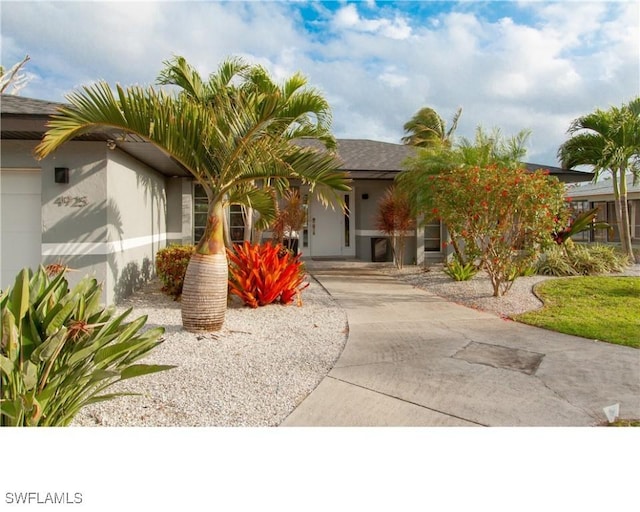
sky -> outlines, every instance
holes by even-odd
[[[7,68],[28,54],[31,59],[25,67],[30,82],[19,92],[22,96],[61,102],[75,88],[103,79],[109,83],[154,85],[164,60],[181,54],[206,77],[227,57],[237,56],[262,65],[279,81],[299,71],[328,98],[333,112],[333,131],[337,137],[399,142],[404,133],[403,126],[421,107],[433,107],[449,125],[458,106],[463,112],[455,135],[472,139],[477,126],[512,136],[523,129],[531,130],[526,161],[546,165],[558,165],[556,153],[572,120],[600,108],[624,104],[640,93],[640,4],[634,1],[490,2],[464,1],[361,1],[357,2],[275,1],[182,1],[112,2],[0,1],[1,27],[1,63]]]

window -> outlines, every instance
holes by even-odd
[[[636,241],[640,240],[640,200],[631,200],[630,203],[631,230],[633,237]]]
[[[571,202],[570,204],[572,218],[583,213],[589,209],[589,205],[588,201],[579,200]],[[572,236],[572,240],[582,242],[589,242],[591,238],[591,230],[587,230],[580,233],[576,234]]]
[[[193,239],[194,243],[199,242],[203,235],[205,230],[207,218],[208,202],[206,194],[202,186],[196,183],[194,186],[193,202],[194,214],[193,224],[194,228],[194,235]]]
[[[344,247],[350,247],[350,195],[345,193],[344,198],[345,205],[344,222]]]
[[[304,212],[303,229],[302,227],[303,235],[303,247],[309,247],[309,241],[308,218],[309,198],[308,194],[303,194],[303,206]]]
[[[602,221],[607,222],[607,213],[606,202],[594,202],[593,206],[598,208],[598,212],[597,216],[595,220],[599,222]],[[608,230],[598,229],[599,230],[594,230],[593,241],[602,243],[607,242]]]
[[[244,217],[242,211],[242,207],[239,205],[231,205],[230,209],[229,218],[229,226],[230,236],[232,243],[242,243],[244,240]]]
[[[425,225],[424,232],[424,252],[440,252],[441,248],[441,224],[439,220],[432,220],[431,222]]]
[[[194,186],[194,199],[193,203],[194,207],[194,242],[197,243],[202,237],[206,227],[208,207],[208,202],[206,194],[202,186],[196,183]],[[231,205],[229,215],[229,230],[232,243],[242,243],[244,239],[244,217],[242,213],[242,207],[239,205]]]

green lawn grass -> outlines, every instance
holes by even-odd
[[[636,348],[640,348],[640,277],[577,277],[548,280],[536,286],[535,290],[545,303],[542,309],[515,316],[515,320],[560,332]]]

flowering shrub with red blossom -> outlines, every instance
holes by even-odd
[[[490,276],[494,296],[501,296],[510,289],[515,279],[534,263],[542,249],[553,242],[551,235],[559,225],[566,225],[568,210],[564,202],[564,185],[546,171],[529,172],[525,169],[494,165],[483,167],[463,165],[429,176],[429,193],[433,216],[439,217],[448,227],[452,243],[464,248],[465,260],[478,261]]]
[[[186,270],[191,257],[194,253],[195,249],[195,245],[171,245],[158,251],[156,255],[156,271],[159,278],[162,283],[162,291],[176,300],[181,296]]]

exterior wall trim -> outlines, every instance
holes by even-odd
[[[42,256],[72,255],[76,256],[95,255],[104,255],[113,254],[156,243],[164,242],[168,239],[180,239],[183,233],[160,233],[157,234],[121,240],[117,241],[94,243],[46,243],[42,244]]]
[[[356,229],[355,232],[356,236],[380,237],[389,236],[381,230],[368,230]],[[408,230],[404,232],[404,236],[410,237],[412,236],[416,236],[416,230]]]

